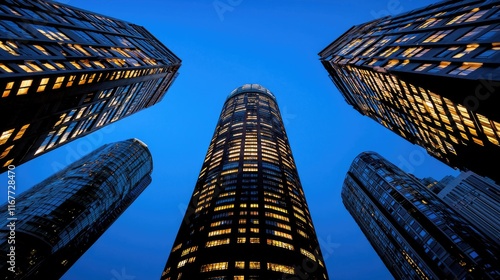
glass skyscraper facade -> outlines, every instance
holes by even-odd
[[[41,0],[5,0],[0,3],[0,172],[6,171],[9,164],[18,165],[44,153],[159,102],[176,77],[182,61],[143,27],[130,23],[73,7],[57,2]]]
[[[380,18],[351,28],[319,53],[323,65],[348,104],[361,113],[371,118],[412,143],[424,147],[431,155],[452,167],[473,171],[480,175],[500,180],[497,166],[484,159],[497,159],[500,155],[500,116],[498,108],[500,101],[500,71],[500,1],[455,0],[444,1],[399,15]]]
[[[445,187],[437,194],[447,205],[455,210],[463,216],[466,220],[492,239],[500,246],[500,186],[491,181],[472,172],[468,171],[462,173],[458,176],[444,185]]]
[[[228,280],[273,279],[329,279],[324,262],[282,120],[275,97],[270,91],[258,84],[246,84],[232,91],[224,105],[187,210],[164,270],[161,276],[162,280],[195,279],[224,279]]]
[[[343,203],[389,270],[396,279],[498,279],[500,275],[500,247],[492,240],[484,236],[466,221],[460,214],[449,207],[413,175],[408,174],[374,152],[364,152],[355,158],[346,176],[341,194]]]
[[[0,270],[1,279],[59,279],[92,245],[144,190],[151,183],[152,158],[147,146],[136,138],[104,145],[23,193],[16,197],[14,209],[2,204],[0,217],[3,225],[0,229]],[[15,246],[15,266],[13,273],[10,269],[9,259],[10,246]],[[9,243],[9,226],[12,221],[15,225],[15,244]]]

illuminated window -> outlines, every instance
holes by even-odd
[[[264,208],[268,209],[272,209],[276,211],[278,211],[284,213],[288,213],[288,211],[287,210],[280,207],[275,206],[273,205],[269,205],[265,204],[264,207]]]
[[[2,95],[2,98],[7,97],[8,97],[14,84],[14,82],[10,82],[6,84],[6,87]]]
[[[9,159],[11,160],[6,161],[4,165],[2,166],[5,167],[6,167],[12,163],[14,159]]]
[[[0,49],[1,49],[7,52],[12,55],[17,56],[21,55],[15,50],[18,50],[18,46],[15,43],[8,41],[5,43],[1,41],[0,42]]]
[[[271,217],[277,219],[278,219],[289,222],[289,219],[287,217],[273,213],[267,212],[265,212],[265,216],[267,217]]]
[[[49,81],[49,78],[43,78],[42,80],[41,78],[40,84],[37,90],[37,92],[41,92],[45,90],[46,86]]]
[[[260,238],[253,237],[249,239],[250,243],[255,244],[261,243],[260,242]]]
[[[480,18],[486,13],[489,11],[487,10],[480,10],[482,11],[477,11],[471,16],[464,21],[467,22],[471,22],[475,21]]]
[[[434,26],[442,20],[440,19],[431,18],[427,20],[422,24],[418,27],[417,27],[418,29],[427,28]]]
[[[466,46],[466,49],[454,55],[453,58],[460,58],[470,53],[479,47],[479,44],[470,44]]]
[[[177,266],[177,268],[183,267],[187,262],[189,260],[186,259],[181,261],[180,261]]]
[[[220,211],[222,210],[234,208],[234,204],[227,204],[229,205],[225,205],[219,206],[214,208],[214,211]]]
[[[237,243],[246,243],[246,237],[238,237],[237,239]]]
[[[66,83],[66,87],[72,86],[72,85],[76,78],[76,75],[71,75],[68,80],[67,85]]]
[[[235,264],[235,268],[238,269],[245,269],[245,262],[243,261],[236,261]]]
[[[424,40],[423,43],[427,43],[431,42],[433,43],[438,42],[444,38],[444,37],[448,35],[453,31],[451,30],[441,30],[434,33]]]
[[[15,145],[10,145],[12,146],[7,147],[4,151],[0,156],[0,159],[2,159],[7,156],[14,146]]]
[[[27,124],[23,126],[16,135],[14,139],[12,140],[16,140],[21,138],[24,134],[26,130],[30,125],[31,124]],[[4,143],[1,142],[1,137],[0,140],[0,145]]]
[[[440,71],[445,68],[451,64],[450,62],[446,62],[444,61],[439,64],[439,65],[428,70],[427,72],[431,73],[435,73]]]
[[[294,268],[290,266],[283,265],[271,263],[267,263],[267,269],[273,271],[285,273],[290,274],[294,274]]]
[[[13,71],[8,67],[2,63],[0,63],[0,68],[7,72],[12,73]]]
[[[228,262],[218,262],[220,263],[216,263],[206,264],[201,266],[200,272],[205,272],[217,270],[224,270],[228,269]]]
[[[50,56],[51,54],[43,47],[39,45],[33,45],[34,47],[45,55]]]
[[[30,86],[31,86],[33,80],[25,80],[23,81],[22,81],[19,89],[17,93],[17,95],[22,95],[27,94],[28,91]]]
[[[11,135],[14,131],[14,129],[9,129],[11,130],[4,131],[0,137],[0,145],[1,145],[5,144],[10,137]]]
[[[393,67],[393,66],[398,64],[399,62],[399,60],[395,59],[391,60],[389,60],[389,61],[384,67],[388,69],[389,68]]]
[[[422,64],[413,71],[415,71],[419,72],[424,70],[433,64],[425,63],[427,64]]]
[[[183,243],[181,243],[177,245],[172,249],[172,253],[176,251],[181,248],[182,244]]]
[[[260,262],[254,261],[250,261],[249,264],[249,268],[252,269],[260,269]]]
[[[232,224],[232,220],[222,220],[220,221],[219,221],[211,223],[211,225],[209,226],[214,227],[222,225],[228,225]]]
[[[48,63],[43,63],[44,66],[49,69],[55,71],[57,70],[52,64]]]
[[[193,246],[191,247],[186,249],[182,251],[181,256],[181,257],[193,252],[195,252],[198,248],[198,246]]]
[[[482,66],[482,63],[464,62],[463,65],[451,71],[449,74],[454,75],[460,75],[465,76],[478,69]]]
[[[309,236],[303,231],[299,229],[297,229],[297,231],[299,234],[305,238],[309,238]]]
[[[309,258],[314,261],[316,261],[316,257],[310,252],[309,251],[302,248],[300,248],[300,252],[305,256]]]
[[[282,232],[274,230],[267,229],[266,232],[267,233],[272,235],[281,237],[286,238],[291,240],[293,239],[291,235],[287,233]]]
[[[267,245],[269,245],[286,249],[294,251],[294,246],[288,243],[287,243],[280,241],[271,239],[267,239]]]
[[[64,76],[61,76],[57,78],[54,84],[53,89],[56,89],[60,88],[64,80]]]
[[[398,51],[400,47],[398,46],[394,47],[391,47],[389,48],[381,54],[380,55],[380,56],[385,57],[387,57],[393,54],[397,51]]]
[[[56,41],[70,41],[70,39],[62,32],[56,28],[44,25],[33,25],[33,27],[46,37],[51,40]]]
[[[228,238],[224,239],[216,240],[209,241],[207,242],[205,247],[210,248],[208,247],[213,247],[221,245],[225,245],[230,243],[230,239]]]
[[[227,229],[225,229],[208,232],[210,233],[208,235],[209,237],[218,235],[227,234],[231,233],[231,228]]]
[[[234,275],[233,280],[245,280],[245,276],[235,276]]]

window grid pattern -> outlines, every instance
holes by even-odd
[[[127,208],[142,192],[151,183],[152,159],[150,152],[143,143],[135,139],[128,140],[104,145],[19,195],[16,205],[17,215],[20,221],[16,225],[16,229],[26,235],[22,239],[24,245],[19,247],[19,255],[16,259],[16,265],[19,269],[18,278],[33,277],[40,279],[60,279],[63,275],[81,256]],[[2,246],[7,245],[9,231],[0,231],[0,235],[4,240]],[[8,219],[8,213],[4,212],[1,218]],[[0,265],[3,269],[8,267]]]
[[[11,19],[0,21],[0,87],[1,94],[0,111],[9,113],[8,121],[3,121],[0,128],[2,132],[12,128],[19,132],[26,123],[31,124],[22,137],[10,139],[5,145],[0,144],[0,150],[4,151],[6,147],[16,144],[8,156],[0,160],[2,171],[6,171],[5,162],[10,161],[14,164],[18,165],[59,146],[67,143],[109,124],[159,102],[174,79],[182,61],[157,40],[144,28],[128,22],[113,19],[51,1],[35,0],[33,1],[6,1],[0,8],[0,16]],[[56,125],[59,116],[70,114],[76,108],[80,113]],[[36,105],[50,101],[54,101],[54,108],[46,110]],[[58,115],[47,115],[47,111],[57,112]],[[63,94],[69,90],[71,95]]]
[[[336,40],[320,53],[322,62],[347,102],[360,112],[413,143],[424,147],[428,153],[450,166],[473,171],[484,176],[488,176],[498,181],[500,178],[495,169],[478,158],[495,158],[500,156],[500,119],[494,104],[500,102],[494,94],[499,90],[500,77],[497,70],[500,66],[499,45],[498,41],[500,29],[496,15],[500,12],[500,6],[491,2],[443,1],[428,7],[393,17],[384,18],[356,26]]]
[[[293,265],[300,265],[304,259],[312,260],[320,268],[314,274],[320,279],[328,279],[303,190],[302,189],[283,123],[274,95],[259,85],[247,84],[232,92],[225,103],[211,141],[187,211],[178,233],[175,244],[186,244],[177,251],[171,252],[161,279],[184,277],[198,279],[212,277],[248,277],[253,276],[268,279],[279,277],[283,273],[294,274]],[[229,262],[225,272],[218,271],[212,275],[210,270],[199,276],[200,267],[216,262]],[[196,256],[195,262],[177,267],[178,262],[184,259],[180,254],[193,246],[198,246],[198,250],[188,256]],[[315,258],[306,257],[298,248],[306,248]],[[223,253],[229,249],[231,253]]]
[[[495,252],[498,245],[491,240],[483,237],[455,211],[444,205],[443,201],[417,179],[400,169],[374,152],[365,152],[355,158],[345,179],[341,194],[344,205],[361,228],[372,245],[384,262],[391,265],[387,266],[395,278],[436,279],[476,278],[495,279],[500,275],[500,270],[495,264],[499,259]]]

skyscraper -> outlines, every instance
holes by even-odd
[[[327,272],[294,161],[280,113],[274,96],[270,91],[258,84],[245,84],[231,92],[224,105],[187,210],[161,278],[165,280],[182,279],[225,279],[229,280],[270,279],[328,279]]]
[[[500,247],[500,186],[494,183],[494,182],[469,171],[470,172],[463,172],[453,180],[446,183],[444,188],[437,194],[449,207],[454,209],[470,223],[486,235],[492,238]]]
[[[152,162],[151,154],[145,144],[136,139],[128,140],[104,145],[23,193],[15,197],[15,207],[3,205],[0,217],[4,225],[0,229],[0,274],[2,279],[59,279],[92,245],[127,208],[151,182]],[[12,231],[14,234],[14,243],[11,242]],[[12,254],[14,259],[12,264]]]
[[[19,165],[33,158],[159,102],[176,77],[181,60],[144,28],[137,25],[55,2],[42,0],[5,0],[0,5],[0,172],[6,171],[9,164]]]
[[[322,63],[348,104],[361,113],[373,119],[412,143],[422,146],[433,156],[452,167],[473,171],[478,174],[500,181],[497,166],[486,160],[500,157],[500,116],[498,108],[500,101],[500,73],[497,69],[500,65],[500,6],[498,1],[480,1],[470,0],[458,1],[448,0],[396,16],[389,16],[354,26],[319,53]]]
[[[463,217],[444,203],[415,177],[406,173],[376,153],[366,151],[355,158],[346,176],[342,190],[343,203],[389,270],[396,279],[498,279],[500,275],[500,261],[498,245],[490,239],[485,237],[468,223]]]

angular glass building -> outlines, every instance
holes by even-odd
[[[354,26],[319,53],[323,65],[348,104],[361,113],[371,118],[412,143],[424,147],[431,155],[452,167],[470,171],[500,181],[500,174],[496,165],[489,163],[488,159],[500,158],[500,112],[498,108],[500,101],[500,53],[500,1],[450,0],[441,2],[396,16],[389,16]]]
[[[44,153],[148,107],[160,102],[177,75],[181,60],[144,28],[140,26],[52,1],[38,0],[5,0],[0,5],[0,172],[6,171],[9,164],[18,165]]]
[[[152,158],[147,146],[136,138],[105,145],[94,151],[16,197],[14,208],[4,204],[0,216],[3,225],[0,229],[0,279],[59,279],[92,245],[144,190],[151,183]],[[12,249],[14,245],[15,268],[11,270],[10,255]],[[11,230],[11,222],[15,225],[15,243],[10,242]]]
[[[437,194],[450,208],[452,208],[462,215],[466,220],[492,239],[500,246],[500,186],[494,183],[494,182],[469,171],[470,172],[464,172],[446,184],[444,188]]]
[[[228,280],[273,279],[329,279],[294,161],[285,130],[275,97],[270,91],[258,84],[246,84],[232,91],[224,105],[187,210],[164,270],[161,276],[162,280],[195,279],[224,279]]]
[[[500,247],[492,240],[484,236],[467,222],[460,214],[449,207],[415,177],[406,173],[376,153],[366,151],[355,158],[346,176],[341,194],[343,203],[389,270],[396,279],[499,279],[500,275]]]

